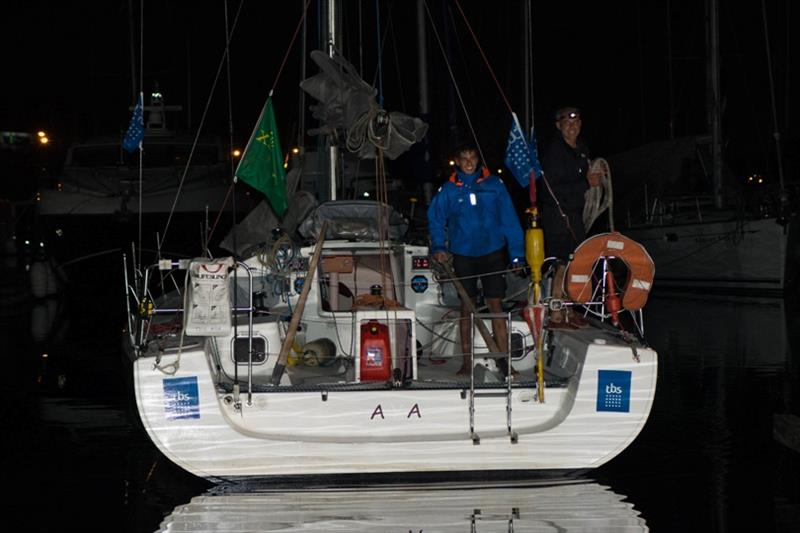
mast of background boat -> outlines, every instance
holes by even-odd
[[[327,5],[327,26],[328,54],[332,59],[335,54],[335,49],[338,41],[337,36],[338,27],[336,24],[336,0],[328,0]],[[330,175],[329,184],[330,201],[336,200],[336,193],[338,181],[338,147],[334,140],[330,138],[329,155],[329,171]]]
[[[423,4],[424,0],[417,0],[416,10],[417,24],[418,48],[417,47],[418,57],[419,93],[419,111],[421,116],[427,119],[430,109],[429,102],[427,66],[427,54],[425,13]]]
[[[715,206],[718,210],[724,207],[724,199],[722,191],[722,159],[721,126],[720,94],[719,79],[720,72],[719,61],[718,5],[716,0],[708,0],[706,4],[707,32],[707,98],[708,118],[711,137],[712,172],[713,193]]]
[[[782,158],[781,142],[776,109],[774,83],[771,56],[765,0],[761,1],[764,32],[766,56],[769,80],[771,111],[773,126],[773,137],[775,142],[780,192],[780,197],[781,207],[784,208],[788,200],[784,187],[784,180]]]
[[[143,232],[142,214],[143,200],[143,158],[142,141],[140,141],[138,153],[139,160],[138,179],[139,184],[138,191],[138,258],[132,258],[138,266],[138,270],[141,271],[142,265],[141,256]],[[143,91],[143,64],[144,12],[144,0],[140,1],[140,38],[139,42],[140,46],[139,57],[139,97],[144,108]]]

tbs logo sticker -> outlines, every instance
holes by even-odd
[[[167,378],[163,380],[164,400],[164,407],[166,418],[170,420],[183,419],[196,419],[200,418],[198,385],[197,378],[195,376],[186,378]]]
[[[598,386],[596,411],[626,412],[630,412],[631,375],[631,371],[598,370]]]

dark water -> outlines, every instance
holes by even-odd
[[[800,532],[800,453],[776,442],[772,433],[773,414],[800,414],[800,383],[797,303],[792,299],[753,299],[655,293],[646,310],[647,337],[660,354],[658,391],[650,419],[641,436],[614,461],[592,473],[587,479],[633,506],[634,512],[619,510],[640,518],[651,531],[722,531]],[[5,530],[46,531],[73,528],[108,531],[154,531],[169,513],[212,487],[174,466],[153,447],[139,424],[133,398],[129,364],[120,351],[123,318],[121,260],[118,254],[108,254],[68,266],[70,286],[57,297],[37,301],[12,288],[13,274],[6,277],[0,314],[0,351],[4,361],[6,393],[2,404],[4,493],[2,522]],[[591,518],[617,509],[600,502],[595,510],[581,495],[571,505]],[[448,531],[470,531],[470,520],[457,515]],[[404,532],[417,525],[410,521],[379,530]],[[618,530],[587,522],[573,530]],[[517,494],[548,502],[532,489],[519,488]],[[253,515],[254,522],[235,530],[258,530],[259,517]],[[507,526],[487,525],[483,530],[507,531]],[[536,509],[547,520],[546,502]],[[228,516],[222,503],[220,513],[212,516]],[[429,525],[424,531],[440,530]]]

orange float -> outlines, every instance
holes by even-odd
[[[630,311],[642,309],[646,303],[653,282],[655,267],[653,260],[643,246],[618,232],[611,232],[597,235],[586,240],[578,246],[567,268],[566,277],[566,291],[572,301],[583,304],[591,301],[593,290],[592,275],[598,260],[616,258],[622,260],[629,270],[628,280],[623,290],[622,307]]]

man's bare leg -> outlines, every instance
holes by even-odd
[[[494,334],[495,340],[500,352],[507,353],[508,349],[508,340],[507,321],[501,318],[499,319],[492,319],[492,329]],[[493,313],[503,313],[501,298],[486,298],[486,302],[490,312]]]
[[[509,348],[508,343],[508,324],[506,319],[492,319],[492,326],[495,339],[498,348],[501,353],[508,353]],[[491,313],[503,313],[501,298],[486,298],[487,305]],[[510,373],[515,374],[516,372],[511,368]],[[505,363],[501,363],[504,369],[505,367]],[[501,361],[506,361],[505,359]]]

